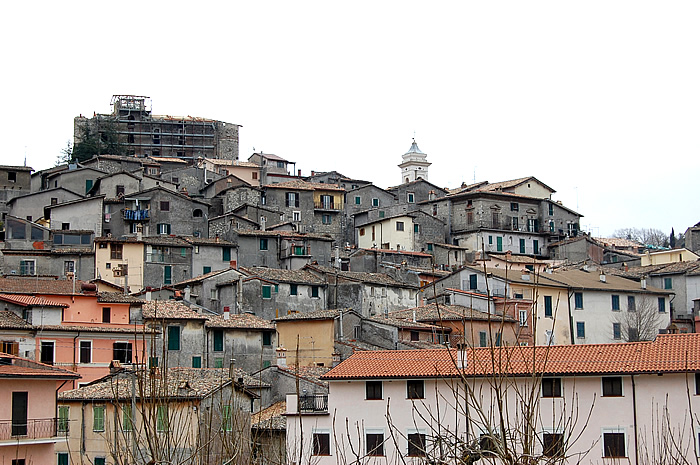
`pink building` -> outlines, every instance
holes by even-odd
[[[358,352],[323,376],[329,383],[329,397],[287,395],[287,455],[299,463],[330,464],[352,462],[373,464],[416,463],[467,463],[484,458],[479,463],[503,463],[508,456],[510,463],[573,463],[590,464],[695,463],[700,448],[696,413],[700,407],[700,334],[660,334],[654,342],[556,346],[515,346],[496,348]]]
[[[49,366],[5,353],[0,353],[0,463],[19,465],[58,463],[54,447],[57,442],[65,442],[67,437],[59,431],[65,430],[57,419],[56,408],[56,398],[58,389],[79,376],[67,370]]]

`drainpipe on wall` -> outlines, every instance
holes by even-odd
[[[636,387],[634,377],[634,375],[630,375],[632,386],[633,413],[633,419],[635,443],[635,448],[634,446],[635,454],[635,464],[639,464],[638,448],[639,444],[638,439],[638,431],[637,412],[636,391]]]
[[[571,298],[573,294],[573,290],[569,290],[567,293],[567,304],[569,321],[570,333],[570,340],[572,345],[575,344],[574,328],[574,324],[573,317],[571,310]]]

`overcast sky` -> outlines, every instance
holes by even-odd
[[[350,177],[369,180],[383,188],[399,184],[401,156],[410,146],[413,135],[430,162],[429,181],[446,188],[483,180],[494,182],[533,175],[557,191],[553,197],[583,214],[582,228],[604,237],[623,227],[648,227],[679,232],[700,221],[697,189],[700,116],[700,2],[591,1],[573,2],[559,0],[548,2],[319,2],[13,2],[4,6],[0,26],[3,92],[0,131],[4,144],[1,164],[27,164],[37,170],[50,167],[73,133],[73,117],[108,112],[112,94],[150,95],[154,114],[203,116],[241,125],[240,158],[245,159],[256,149],[294,161],[303,174],[334,169]]]

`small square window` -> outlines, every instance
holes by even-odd
[[[261,250],[268,250],[268,239],[266,238],[262,238],[260,239],[259,248]]]
[[[577,322],[576,325],[577,338],[585,338],[585,322]]]
[[[400,221],[396,221],[396,230],[399,231],[404,231],[404,222]]]
[[[605,397],[620,397],[623,395],[622,388],[622,377],[617,376],[613,377],[602,377],[602,395]]]
[[[169,201],[161,201],[160,204],[160,210],[163,211],[170,211],[170,205]]]
[[[407,399],[425,399],[424,390],[424,380],[407,380]]]
[[[366,454],[369,456],[384,456],[384,449],[383,445],[384,441],[384,433],[366,433]]]
[[[409,433],[407,436],[408,442],[408,446],[407,455],[410,457],[422,457],[426,455],[426,435],[422,433]]]
[[[313,451],[312,455],[317,456],[330,456],[330,433],[313,433]]]
[[[296,296],[297,294],[298,296],[298,285],[296,284],[290,284],[290,295]]]
[[[624,432],[603,432],[603,447],[604,457],[626,457],[625,436]]]
[[[561,384],[561,378],[542,378],[542,397],[549,398],[558,397],[562,397]]]
[[[315,285],[311,287],[311,297],[314,298],[318,298],[319,296],[319,286]]]
[[[366,381],[366,400],[382,400],[382,381]]]
[[[262,298],[265,299],[271,299],[271,286],[267,285],[263,285],[262,288]]]
[[[565,453],[565,449],[564,438],[563,434],[559,433],[544,433],[542,437],[543,453],[544,457],[563,457]]]
[[[575,309],[583,309],[583,293],[581,292],[577,292],[574,294],[575,304]]]

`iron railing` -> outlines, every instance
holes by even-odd
[[[30,419],[25,422],[18,422],[10,420],[0,421],[0,440],[21,439],[36,439],[57,437],[58,418],[47,418],[45,419]],[[65,428],[61,428],[61,434],[66,434],[68,429],[68,425],[64,423]]]
[[[300,413],[323,413],[328,412],[328,395],[300,395],[299,398],[299,409]]]

